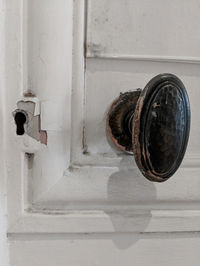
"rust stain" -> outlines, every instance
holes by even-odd
[[[132,113],[131,117],[133,117],[134,111],[140,92],[141,91],[129,91],[131,92],[121,93],[120,92],[120,96],[113,101],[108,112],[107,117],[106,126],[108,134],[114,145],[124,152],[128,154],[133,154],[132,147],[132,139],[126,131],[123,126],[124,122],[124,118],[126,117],[128,113]],[[121,136],[123,136],[123,142],[121,137]]]
[[[28,91],[23,93],[23,96],[26,97],[36,97],[36,96],[32,91],[28,90]]]

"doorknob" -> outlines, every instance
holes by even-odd
[[[174,174],[179,167],[183,159],[187,146],[190,129],[190,108],[188,96],[184,85],[178,77],[172,74],[160,74],[150,80],[144,89],[122,93],[112,104],[107,115],[107,132],[113,142],[118,148],[127,153],[134,155],[137,165],[144,176],[151,181],[161,182],[165,181]]]

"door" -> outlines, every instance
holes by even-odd
[[[80,266],[120,265],[198,265],[200,244],[199,236],[200,224],[199,202],[200,198],[200,143],[199,139],[200,129],[199,111],[200,57],[199,17],[200,5],[199,0],[166,2],[157,0],[125,0],[121,1],[107,0],[73,0],[14,1],[8,0],[5,4],[5,61],[5,86],[2,90],[4,117],[4,135],[6,143],[6,160],[5,165],[7,185],[6,189],[7,207],[7,237],[9,245],[9,265],[13,266],[60,265]],[[190,98],[192,117],[191,132],[186,155],[181,166],[174,176],[164,183],[156,183],[146,180],[138,170],[132,156],[119,152],[110,144],[106,131],[106,117],[110,104],[122,92],[143,88],[152,77],[158,74],[167,72],[177,75],[184,82]],[[17,110],[23,110],[28,113],[21,134],[17,133],[16,124],[13,116]]]

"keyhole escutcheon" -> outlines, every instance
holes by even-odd
[[[16,127],[16,134],[19,135],[23,135],[25,133],[24,126],[24,125],[27,121],[27,116],[26,112],[21,110],[22,111],[16,111],[15,116],[14,114],[14,118],[16,125],[17,129]]]

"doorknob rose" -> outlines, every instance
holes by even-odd
[[[149,81],[144,90],[131,91],[123,93],[113,102],[107,116],[107,132],[114,144],[123,151],[134,155],[137,165],[144,176],[151,181],[161,182],[165,181],[174,174],[179,167],[183,159],[187,146],[190,129],[190,108],[188,96],[185,87],[179,78],[172,74],[160,74]]]

